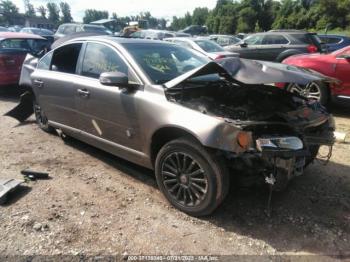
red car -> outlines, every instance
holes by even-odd
[[[327,76],[340,80],[340,82],[329,85],[322,83],[315,82],[307,86],[302,86],[294,84],[290,84],[286,87],[289,91],[301,94],[309,98],[318,100],[323,104],[327,104],[332,98],[343,99],[350,99],[350,46],[344,48],[328,54],[309,54],[295,55],[287,58],[282,63],[295,66],[298,66],[314,70]]]
[[[35,54],[42,50],[46,47],[48,43],[46,39],[37,35],[31,34],[11,32],[0,32],[0,86],[5,86],[17,84],[19,80],[22,64],[27,54],[28,53]]]

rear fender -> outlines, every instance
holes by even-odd
[[[295,49],[290,49],[286,50],[279,54],[277,58],[276,57],[276,62],[281,62],[288,57],[294,55],[302,54],[304,53],[299,50]]]

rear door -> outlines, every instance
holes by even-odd
[[[76,90],[74,83],[77,79],[76,71],[82,45],[82,43],[73,43],[61,47],[52,52],[49,53],[40,60],[38,67],[31,76],[33,90],[40,105],[44,110],[49,120],[68,127],[78,128],[77,121],[76,107],[75,102]]]
[[[344,56],[350,56],[350,47],[343,52],[344,53],[339,54],[337,60],[336,73],[335,77],[343,82],[341,86],[345,89],[341,92],[343,95],[350,96],[350,59],[344,58]]]
[[[78,118],[80,129],[86,133],[112,142],[116,144],[137,150],[141,150],[141,144],[140,137],[133,134],[139,134],[138,111],[135,97],[144,92],[140,90],[131,93],[122,91],[124,90],[117,86],[110,86],[102,85],[99,80],[100,74],[104,72],[113,72],[117,71],[126,74],[129,78],[129,82],[138,83],[142,83],[136,77],[135,73],[127,64],[121,55],[114,47],[101,43],[90,42],[86,44],[81,66],[80,71],[80,79],[76,83],[77,94],[76,99]]]

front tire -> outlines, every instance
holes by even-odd
[[[213,154],[208,151],[200,144],[192,139],[186,138],[182,138],[167,143],[159,152],[156,159],[155,170],[157,182],[160,189],[170,203],[178,209],[192,216],[202,216],[210,214],[219,206],[226,196],[229,188],[228,173],[227,169],[223,163]]]
[[[49,125],[48,120],[44,111],[36,100],[34,98],[33,104],[33,108],[36,121],[36,122],[40,128],[41,129],[44,131],[49,133],[53,133],[54,132],[54,128]]]

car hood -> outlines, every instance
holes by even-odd
[[[244,85],[252,85],[280,83],[294,83],[304,85],[314,81],[336,82],[336,79],[331,78],[312,70],[294,66],[284,64],[269,62],[236,58],[229,58],[223,59],[217,62],[212,61],[202,66],[192,70],[171,80],[164,84],[166,88],[172,88],[189,79],[200,76],[217,73],[230,80]]]
[[[291,56],[285,59],[282,63],[286,63],[300,64],[305,61],[319,61],[323,60],[328,57],[332,55],[331,54],[327,54],[316,53],[312,54],[300,54]],[[295,63],[296,62],[298,63]]]

